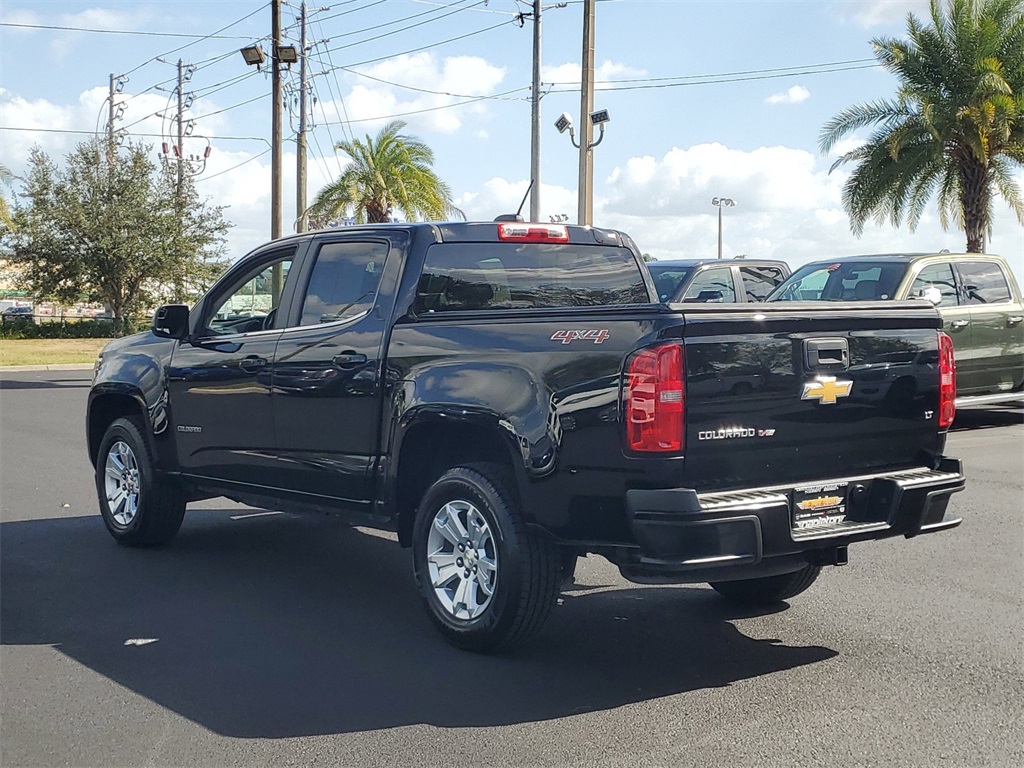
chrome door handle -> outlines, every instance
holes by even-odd
[[[352,351],[346,351],[333,357],[332,361],[335,366],[343,369],[355,367],[366,363],[367,359],[366,355]]]
[[[267,364],[268,360],[254,355],[252,356],[248,356],[239,361],[239,366],[243,371],[250,372],[256,372]]]
[[[1016,325],[1024,321],[1024,316],[1009,316],[1006,320],[1007,326],[1011,326]]]
[[[957,329],[965,327],[969,325],[970,321],[968,320],[955,320],[950,323],[950,327],[953,329]]]

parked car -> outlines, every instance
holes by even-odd
[[[855,256],[817,261],[801,266],[768,298],[769,302],[804,301],[884,301],[924,299],[938,307],[945,331],[953,340],[956,354],[957,405],[977,405],[1024,400],[1024,305],[1017,281],[1004,258],[990,254],[918,253]]]
[[[707,583],[731,601],[765,604],[791,598],[812,586],[823,567],[845,565],[851,543],[937,533],[960,524],[947,503],[965,484],[959,460],[942,455],[954,411],[952,345],[932,305],[908,301],[879,314],[872,306],[663,304],[631,238],[615,230],[518,222],[455,222],[355,226],[277,239],[236,262],[193,308],[173,304],[157,309],[151,332],[111,341],[100,355],[88,401],[87,442],[103,521],[115,541],[134,546],[162,544],[177,534],[188,502],[218,496],[273,510],[334,515],[355,525],[389,529],[412,551],[412,569],[427,613],[446,638],[459,647],[481,651],[517,642],[540,628],[583,554],[601,554],[637,583]],[[895,349],[908,352],[899,379],[912,378],[912,393],[856,399],[865,382],[856,366],[884,362]],[[870,385],[876,391],[897,385],[883,377]]]
[[[785,262],[768,260],[733,259],[727,260],[682,259],[648,262],[647,266],[654,280],[659,300],[666,303],[676,302],[697,303],[731,303],[760,302],[792,272]]]
[[[20,318],[31,319],[33,315],[33,308],[30,306],[12,306],[4,309],[1,314],[6,318]]]

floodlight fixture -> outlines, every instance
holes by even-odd
[[[266,59],[265,53],[258,45],[252,45],[239,49],[247,65],[255,65],[258,67],[264,63]]]
[[[572,118],[569,113],[563,112],[559,118],[555,121],[555,126],[560,133],[564,133],[567,129],[571,130],[573,123]]]
[[[278,61],[290,65],[298,62],[299,58],[297,49],[292,45],[278,45],[275,49]]]
[[[610,115],[608,109],[602,109],[590,113],[589,115],[591,122],[594,126],[602,125],[610,121]]]

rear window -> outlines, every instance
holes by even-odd
[[[867,301],[892,299],[907,269],[907,264],[898,262],[874,262],[856,261],[810,264],[798,269],[769,296],[768,301]]]
[[[691,267],[684,267],[658,266],[653,263],[648,263],[647,266],[653,278],[660,302],[665,302],[673,300],[679,288],[686,280],[692,271]]]
[[[605,246],[585,246],[570,244],[445,243],[433,245],[428,249],[418,287],[414,310],[418,315],[438,312],[577,307],[644,304],[650,301],[638,262],[628,249]]]

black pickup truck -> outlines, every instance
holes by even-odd
[[[449,641],[473,651],[508,645],[539,629],[582,554],[601,554],[637,583],[707,583],[729,599],[758,603],[785,600],[809,588],[823,566],[846,564],[852,542],[937,532],[960,524],[946,514],[949,496],[965,486],[959,461],[942,455],[955,407],[954,359],[936,310],[927,303],[661,304],[635,244],[623,233],[598,228],[501,222],[359,226],[272,241],[236,263],[196,306],[168,305],[157,310],[151,331],[112,342],[100,353],[88,403],[87,436],[103,520],[116,541],[128,545],[156,545],[175,536],[189,501],[221,496],[270,510],[337,514],[352,524],[390,529],[412,550],[415,577],[429,614]],[[897,352],[912,361],[897,385],[864,387],[860,373]]]

